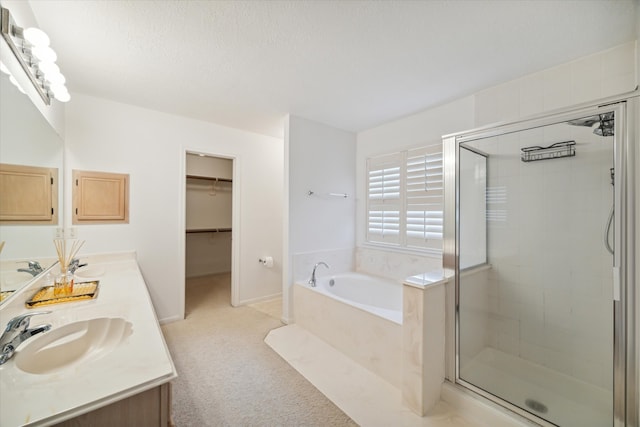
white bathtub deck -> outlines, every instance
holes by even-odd
[[[331,346],[299,326],[294,324],[272,330],[264,340],[267,344],[357,423],[364,427],[385,426],[464,427],[497,425],[490,422],[470,421],[462,417],[452,406],[445,402],[440,401],[428,416],[420,417],[402,405],[400,390],[355,362]]]

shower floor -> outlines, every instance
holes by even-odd
[[[602,427],[613,424],[612,409],[612,392],[598,387],[534,363],[508,354],[492,348],[485,348],[461,370],[461,379],[476,386],[550,422],[562,426]],[[530,405],[545,413],[536,412]],[[529,406],[524,402],[529,401]]]

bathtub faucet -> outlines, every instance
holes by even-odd
[[[324,262],[318,262],[320,263],[316,263],[313,269],[311,277],[307,284],[309,284],[313,287],[317,286],[316,285],[316,270],[318,266],[322,265],[326,267],[327,268],[331,268]]]

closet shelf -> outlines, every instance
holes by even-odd
[[[227,232],[231,232],[233,228],[207,228],[205,229],[188,229],[187,228],[186,233],[210,233]]]
[[[186,178],[203,180],[221,182],[232,182],[232,179],[227,178],[211,177],[186,174]]]

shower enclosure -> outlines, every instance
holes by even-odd
[[[634,317],[632,214],[633,188],[629,140],[628,111],[635,109],[634,99],[564,112],[527,121],[453,135],[445,137],[445,267],[455,278],[455,367],[448,376],[458,384],[542,425],[594,427],[637,425],[636,369]]]

